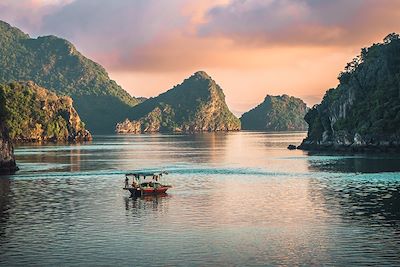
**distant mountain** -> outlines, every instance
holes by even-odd
[[[301,99],[288,96],[289,95],[275,96],[267,95],[261,104],[249,111],[243,114],[241,118],[242,129],[247,130],[274,131],[302,131],[307,130],[307,124],[303,118],[307,111],[307,106]]]
[[[130,115],[124,122],[119,123],[116,127],[116,132],[121,133],[163,132],[191,132],[214,131],[229,131],[240,130],[240,121],[231,112],[225,102],[225,96],[222,90],[211,77],[201,70],[178,85],[164,93],[154,98],[151,98],[132,108]]]
[[[12,140],[21,142],[32,141],[86,141],[92,139],[91,134],[85,128],[84,124],[75,110],[72,105],[72,99],[67,96],[59,97],[54,93],[38,86],[32,82],[14,82],[6,85],[0,85],[0,115],[2,119],[3,126],[8,130],[7,136]]]
[[[375,44],[368,48],[363,48],[360,55],[347,65],[345,69],[339,76],[340,83],[336,88],[327,91],[321,103],[313,107],[307,114],[305,118],[309,125],[308,135],[301,145],[300,149],[315,150],[341,150],[364,151],[375,150],[386,151],[395,150],[400,151],[400,40],[399,35],[394,33],[387,36],[383,43]]]
[[[52,36],[48,36],[32,39],[28,35],[0,20],[0,83],[7,83],[13,81],[30,80],[60,95],[67,95],[72,97],[77,110],[91,131],[95,133],[112,132],[117,122],[123,120],[127,115],[132,106],[142,101],[132,97],[110,78],[103,67],[85,57],[68,41]]]

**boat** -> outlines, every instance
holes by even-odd
[[[168,189],[173,186],[162,184],[160,180],[162,176],[168,174],[167,172],[163,171],[161,172],[142,172],[128,173],[124,176],[126,177],[124,190],[128,190],[131,194],[131,196],[138,197],[136,196],[155,195],[160,195],[165,194]],[[129,181],[132,181],[130,185]]]

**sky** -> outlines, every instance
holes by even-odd
[[[85,55],[104,66],[112,78],[133,96],[152,97],[169,89],[198,70],[204,70],[223,88],[229,108],[238,115],[261,103],[267,94],[274,95],[286,94],[302,98],[309,106],[319,103],[326,90],[336,86],[338,73],[359,53],[361,48],[381,41],[388,33],[400,31],[400,1],[396,0],[112,0],[0,0],[0,18],[35,37],[45,35],[55,35],[69,40]]]

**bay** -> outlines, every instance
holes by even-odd
[[[76,266],[88,265],[107,266],[243,266],[309,265],[360,266],[370,265],[389,266],[400,265],[400,155],[320,154],[286,150],[287,144],[299,144],[306,134],[301,132],[285,133],[234,132],[188,135],[174,135],[168,134],[95,136],[93,142],[82,144],[26,144],[17,146],[15,150],[20,171],[16,175],[0,177],[0,266],[53,266],[57,265]],[[166,196],[137,198],[130,198],[129,193],[123,190],[124,174],[136,170],[152,171],[163,170],[170,172],[164,178],[166,183],[173,185]]]

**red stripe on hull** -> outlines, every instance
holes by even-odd
[[[170,187],[161,187],[156,189],[152,188],[147,188],[142,190],[143,194],[162,194],[166,192],[169,188]]]

